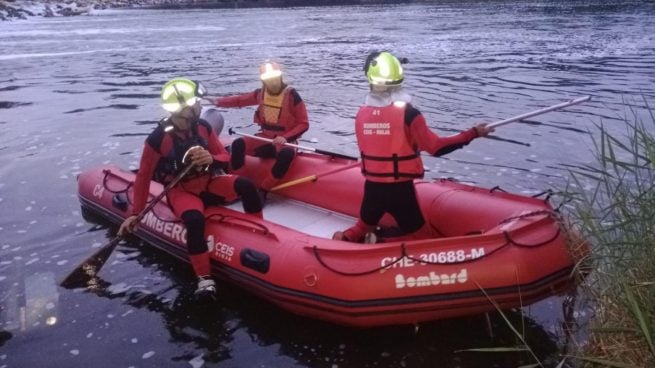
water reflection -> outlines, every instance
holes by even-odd
[[[2,308],[0,308],[0,326],[5,330],[4,334],[5,338],[0,335],[0,345],[11,337],[11,331],[24,331],[48,328],[58,323],[59,296],[53,272],[42,272],[28,275],[20,274],[15,277],[6,293],[3,293]]]
[[[230,353],[229,345],[233,329],[226,324],[223,308],[218,304],[198,304],[193,297],[194,284],[192,279],[186,275],[178,275],[174,281],[175,286],[169,287],[154,293],[140,290],[132,290],[124,284],[114,285],[100,278],[96,282],[95,287],[90,291],[100,297],[111,299],[118,299],[123,304],[137,309],[141,309],[159,314],[172,342],[183,345],[190,345],[196,352],[181,356],[170,357],[171,360],[182,360],[189,361],[200,355],[205,362],[219,362],[230,358]],[[138,258],[139,263],[153,261],[149,254]],[[169,299],[172,294],[176,294],[175,298]]]
[[[513,347],[521,344],[499,315],[495,314],[491,317],[493,337],[489,333],[485,316],[438,321],[414,326],[403,326],[379,328],[364,330],[355,330],[294,316],[277,310],[261,314],[262,306],[255,302],[244,305],[240,302],[237,306],[242,313],[240,324],[259,345],[280,344],[279,352],[293,358],[309,367],[359,367],[368,366],[391,367],[424,367],[443,366],[477,367],[483,359],[489,367],[496,366],[504,367],[535,363],[526,353],[495,354],[489,355],[463,351],[474,348],[499,347]],[[523,326],[528,343],[542,360],[556,359],[557,350],[556,337],[549,334],[539,324],[517,312],[511,312],[506,315],[515,326]]]

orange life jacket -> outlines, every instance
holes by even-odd
[[[260,103],[255,114],[255,120],[261,127],[263,135],[267,137],[274,137],[282,133],[291,129],[295,124],[295,118],[291,113],[289,107],[290,102],[289,100],[292,87],[285,87],[283,91],[276,95],[269,94],[266,88],[261,88]]]
[[[392,104],[382,107],[364,106],[360,108],[356,118],[356,134],[362,160],[362,172],[367,180],[378,182],[395,182],[412,180],[423,177],[424,171],[418,148],[413,144],[409,133],[409,129],[404,120],[406,104]]]

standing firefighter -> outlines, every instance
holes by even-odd
[[[338,231],[334,234],[333,239],[360,242],[373,231],[385,213],[389,213],[396,221],[404,238],[421,238],[429,236],[431,232],[420,210],[413,180],[423,177],[424,170],[420,152],[425,151],[435,156],[441,156],[466,145],[476,138],[487,136],[492,129],[487,128],[485,124],[479,124],[470,129],[452,136],[440,137],[429,129],[421,112],[410,104],[411,97],[402,90],[404,74],[400,61],[389,52],[373,52],[366,59],[364,69],[370,88],[365,104],[360,108],[356,116],[355,129],[362,162],[362,172],[365,178],[364,195],[360,210],[360,217],[355,225],[344,231]]]

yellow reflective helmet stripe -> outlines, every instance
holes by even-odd
[[[166,111],[173,113],[181,111],[185,107],[194,105],[200,100],[196,95],[197,87],[196,83],[188,79],[177,78],[168,82],[163,86],[161,94],[162,106]]]
[[[377,85],[399,85],[403,82],[404,76],[404,72],[400,62],[395,56],[388,52],[381,52],[367,63],[366,75],[369,81],[369,83]]]

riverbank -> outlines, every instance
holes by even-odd
[[[96,9],[118,8],[131,6],[132,1],[114,0],[104,0],[52,1],[48,0],[36,1],[17,1],[0,1],[0,20],[7,20],[26,19],[30,17],[44,17],[67,16],[85,15]]]
[[[66,16],[87,15],[96,10],[113,9],[138,8],[170,9],[189,8],[240,8],[273,7],[320,6],[339,5],[352,5],[400,3],[420,2],[411,0],[399,1],[365,0],[184,0],[180,1],[170,0],[48,0],[35,1],[31,0],[12,0],[10,1],[0,1],[0,20],[26,19],[30,17],[45,17]]]
[[[597,162],[572,172],[572,185],[566,192],[575,205],[577,222],[594,246],[594,271],[586,282],[586,291],[590,295],[594,313],[589,328],[589,339],[581,345],[576,358],[591,365],[631,368],[655,367],[655,331],[653,327],[655,316],[655,231],[653,225],[655,217],[655,137],[652,132],[655,125],[655,112],[649,106],[649,102],[645,96],[642,100],[625,106],[625,135],[610,133],[605,125],[599,125],[600,136],[594,140]]]

